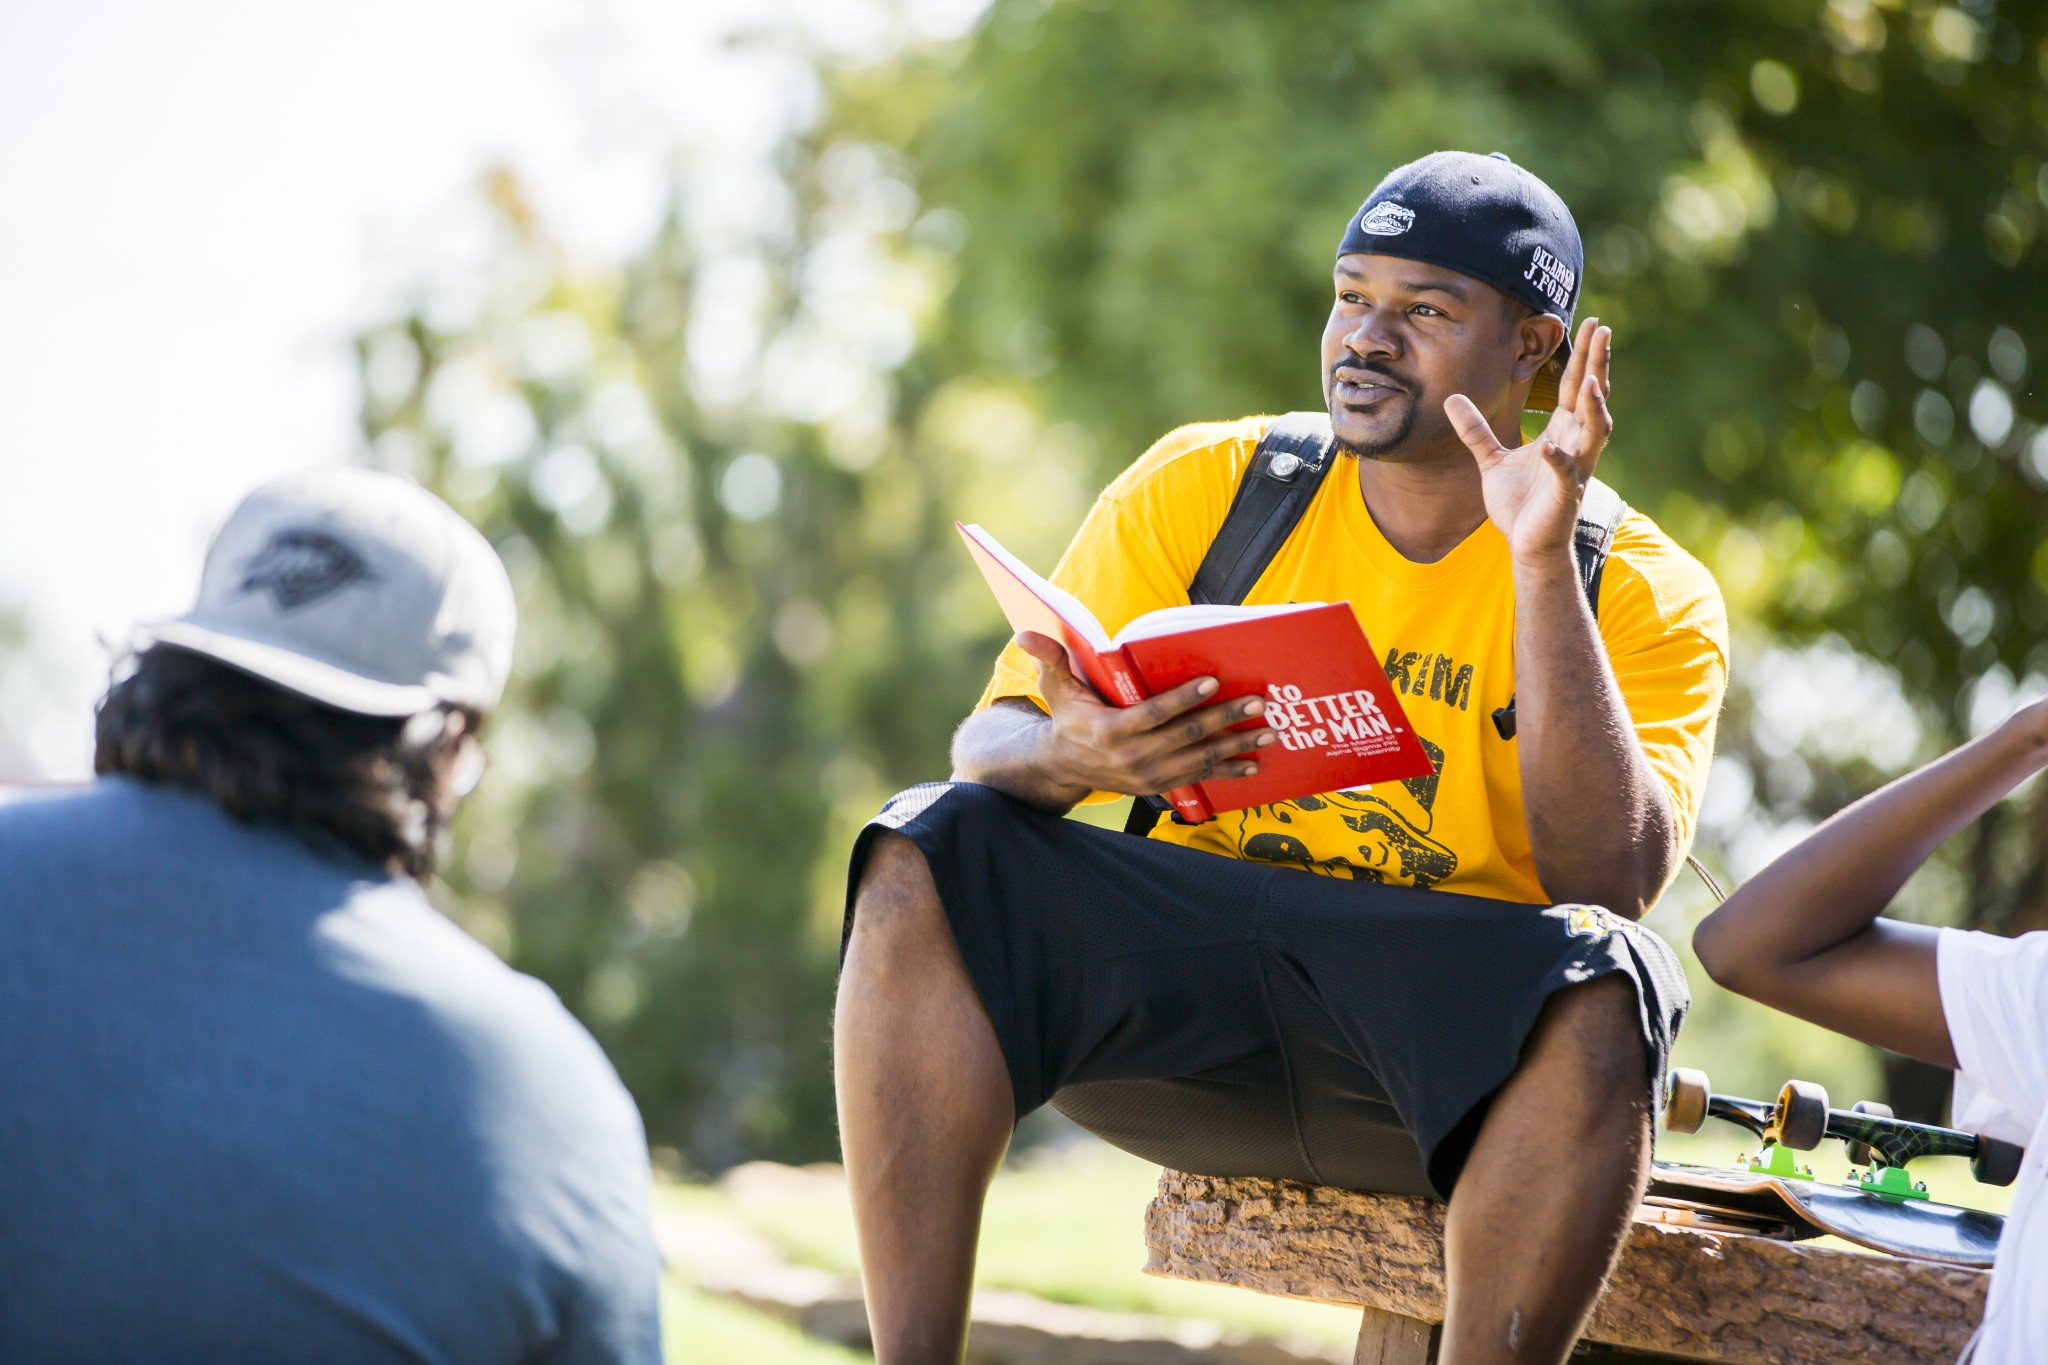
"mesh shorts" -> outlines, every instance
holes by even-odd
[[[969,975],[993,1023],[1008,1066],[1019,1118],[1045,1103],[1130,1153],[1194,1174],[1277,1177],[1375,1192],[1450,1195],[1492,1096],[1512,1073],[1543,1004],[1558,989],[1617,974],[1634,984],[1650,1085],[1660,1087],[1671,1045],[1690,999],[1676,955],[1657,935],[1599,909],[1531,905],[1327,878],[1130,836],[1047,814],[985,786],[939,782],[897,794],[863,832],[853,852],[844,932],[850,936],[861,869],[879,830],[899,832],[923,852]]]

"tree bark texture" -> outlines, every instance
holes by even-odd
[[[1955,1359],[1981,1317],[1989,1276],[1983,1272],[1752,1235],[1642,1222],[1635,1226],[1584,1339],[1599,1343],[1702,1360],[1800,1365],[1907,1365]],[[1192,1176],[1168,1170],[1147,1213],[1148,1273],[1318,1301],[1351,1304],[1428,1323],[1441,1322],[1443,1205],[1421,1198],[1367,1195],[1282,1181]]]

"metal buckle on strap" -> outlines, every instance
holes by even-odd
[[[1285,482],[1291,481],[1303,466],[1303,461],[1291,452],[1282,452],[1274,457],[1269,463],[1266,471],[1269,477]]]

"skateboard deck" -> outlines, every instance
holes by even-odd
[[[1648,1220],[1743,1231],[1795,1240],[1831,1234],[1869,1249],[1963,1267],[1988,1268],[1993,1262],[2004,1220],[1999,1215],[1917,1199],[1897,1201],[1863,1189],[1752,1171],[1745,1166],[1712,1168],[1656,1162],[1641,1216]]]
[[[1713,1093],[1704,1071],[1676,1067],[1667,1079],[1662,1125],[1669,1132],[1696,1133],[1708,1117],[1729,1121],[1763,1139],[1756,1154],[1727,1169],[1656,1162],[1639,1219],[1703,1227],[1728,1228],[1794,1240],[1830,1234],[1872,1250],[1962,1267],[1987,1268],[1993,1264],[2004,1220],[1997,1214],[1936,1203],[1906,1169],[1909,1161],[1934,1154],[1965,1157],[1979,1183],[2008,1185],[2018,1176],[2025,1149],[1987,1136],[1898,1119],[1887,1106],[1865,1101],[1843,1111],[1830,1107],[1825,1090],[1810,1081],[1789,1080],[1773,1103]],[[1852,1166],[1867,1166],[1840,1185],[1820,1182],[1796,1158],[1830,1138],[1843,1141]]]

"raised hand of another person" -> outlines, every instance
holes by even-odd
[[[1487,516],[1508,540],[1516,564],[1530,566],[1569,558],[1581,497],[1613,428],[1607,402],[1611,330],[1590,316],[1581,323],[1574,349],[1559,385],[1559,403],[1542,433],[1533,441],[1511,449],[1504,446],[1475,404],[1463,394],[1454,394],[1445,402],[1446,415],[1479,464]]]
[[[1214,678],[1198,678],[1131,707],[1110,706],[1072,672],[1065,646],[1045,635],[1024,631],[1015,642],[1038,663],[1040,693],[1048,707],[1050,722],[1038,751],[1047,779],[1082,796],[1098,790],[1137,796],[1154,795],[1211,778],[1250,776],[1258,770],[1254,752],[1276,741],[1274,732],[1263,726],[1238,731],[1228,728],[1264,713],[1265,701],[1255,695],[1211,703],[1219,685]]]

